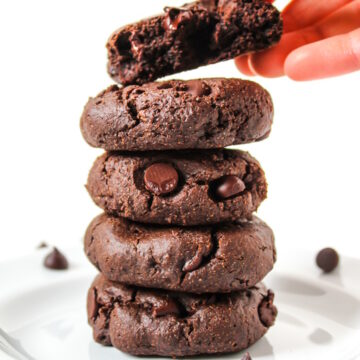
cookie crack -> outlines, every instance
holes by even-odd
[[[94,234],[97,228],[101,225],[103,224],[99,221],[92,227],[91,231],[91,235],[92,233],[89,244],[89,248],[91,247],[93,243],[95,238]]]
[[[104,161],[103,164],[103,166],[101,172],[105,184],[104,189],[109,189],[108,183],[109,181],[109,175],[106,166],[107,166],[107,162],[109,158],[109,156],[107,156]],[[109,193],[104,194],[100,194],[98,195],[102,200],[104,202],[104,206],[107,210],[108,206],[108,204],[113,198],[113,194]]]
[[[147,200],[147,207],[148,211],[151,211],[152,203],[153,205],[154,196],[151,192],[147,192],[149,193],[149,196]]]
[[[186,278],[186,275],[199,270],[205,267],[214,259],[215,259],[219,248],[219,242],[216,228],[212,228],[210,235],[211,244],[211,248],[209,253],[205,256],[202,256],[202,257],[199,264],[194,268],[188,271],[184,270],[186,263],[184,266],[181,271],[181,273],[179,285],[181,287]],[[198,253],[194,256],[199,256]]]
[[[191,347],[191,343],[189,337],[190,339],[190,334],[193,332],[194,328],[192,323],[191,322],[189,323],[186,319],[185,321],[185,325],[184,327],[180,327],[181,331],[181,334],[184,339],[186,343],[189,348]]]
[[[207,256],[203,257],[201,262],[198,268],[194,270],[198,270],[210,263],[216,256],[216,254],[219,248],[219,243],[218,239],[217,230],[218,229],[214,228],[211,231],[210,238],[212,245],[212,246],[211,250]]]
[[[127,125],[125,129],[124,127],[121,132],[127,131],[134,128],[139,125],[141,121],[138,115],[138,112],[136,104],[137,91],[140,89],[133,88],[128,89],[130,90],[124,91],[118,96],[122,99],[124,106],[132,120],[132,121],[131,125]]]
[[[128,112],[131,117],[133,121],[133,123],[131,127],[126,127],[128,128],[123,130],[128,130],[132,129],[138,125],[139,125],[140,121],[138,114],[137,108],[133,101],[132,100],[128,100],[126,105]]]
[[[233,135],[235,138],[236,134],[234,131],[233,126],[230,125],[230,122],[229,115],[225,116],[224,117],[223,113],[221,109],[221,102],[217,101],[211,97],[210,96],[211,102],[211,107],[217,110],[217,116],[215,125],[210,127],[209,126],[205,129],[204,133],[200,138],[201,141],[206,140],[204,141],[208,141],[217,136],[220,135],[226,130],[230,128],[230,132],[235,134]],[[242,125],[244,121],[242,121],[240,125]],[[242,126],[240,130],[241,131],[243,131]],[[233,122],[234,124],[237,122]]]
[[[248,279],[238,278],[240,277],[235,277],[235,280],[239,282],[242,286],[243,285],[245,284],[245,288],[248,288],[249,286],[249,281]]]

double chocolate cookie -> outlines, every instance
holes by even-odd
[[[205,0],[184,5],[180,7],[166,7],[163,14],[121,28],[113,33],[107,43],[109,61],[108,66],[108,72],[113,79],[125,85],[146,83],[166,75],[172,74],[229,59],[247,53],[266,49],[279,41],[282,33],[282,24],[280,13],[268,2],[261,0]]]
[[[88,292],[87,313],[95,341],[105,345],[111,345],[132,355],[177,357],[229,353],[245,349],[261,338],[275,321],[277,310],[273,303],[274,293],[259,282],[271,271],[276,260],[273,231],[253,214],[267,195],[267,182],[259,163],[245,151],[223,149],[228,146],[260,141],[270,134],[274,113],[271,95],[257,83],[236,79],[215,78],[154,82],[157,78],[233,58],[240,55],[266,49],[279,42],[282,31],[281,15],[271,4],[272,0],[202,0],[179,7],[166,7],[163,14],[128,25],[114,32],[108,40],[108,72],[121,86],[113,85],[89,100],[84,109],[80,124],[83,137],[92,146],[104,149],[106,153],[96,159],[89,174],[86,187],[94,202],[106,212],[91,221],[85,235],[85,254],[101,273],[94,280]]]
[[[130,86],[123,88],[114,85],[88,101],[81,119],[81,128],[84,138],[90,145],[108,150],[124,150],[131,151],[209,148],[219,148],[231,145],[247,143],[263,139],[269,135],[273,118],[273,105],[269,93],[259,85],[255,83],[238,79],[215,78],[185,81],[179,80],[151,83],[140,86]]]
[[[276,258],[273,233],[269,227],[259,219],[255,217],[251,220],[241,220],[235,223],[210,226],[184,227],[144,225],[120,218],[110,217],[104,214],[95,218],[89,226],[85,236],[85,253],[93,264],[98,267],[102,274],[110,280],[143,287],[148,287],[196,293],[204,293],[227,292],[245,289],[254,286],[263,279],[272,268]]]
[[[187,226],[191,225],[212,224],[227,221],[236,221],[241,218],[251,218],[251,215],[265,198],[267,193],[267,186],[264,174],[257,161],[246,152],[222,149],[220,150],[196,151],[154,152],[125,154],[117,153],[106,153],[96,160],[89,174],[87,188],[95,203],[109,214],[145,223],[182,225]]]
[[[199,295],[149,290],[123,285],[106,280],[103,276],[99,275],[93,283],[88,293],[87,309],[89,322],[93,329],[94,340],[105,345],[112,345],[125,352],[135,355],[188,356],[202,354],[212,354],[234,352],[246,348],[262,337],[273,323],[277,314],[276,308],[273,304],[274,293],[267,291],[262,284],[246,291],[227,294],[217,294]]]

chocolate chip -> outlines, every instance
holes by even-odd
[[[180,24],[191,19],[191,13],[185,8],[181,8],[167,7],[163,10],[167,13],[164,19],[163,26],[165,30],[169,30],[176,31]]]
[[[317,255],[316,259],[316,263],[320,269],[321,268],[324,272],[328,273],[334,270],[337,266],[339,262],[339,256],[335,249],[329,248],[323,248]]]
[[[201,263],[202,259],[202,254],[196,253],[194,257],[187,261],[184,265],[182,269],[183,272],[189,272],[193,271],[198,268]]]
[[[200,247],[199,247],[194,257],[187,261],[185,263],[182,269],[183,272],[189,272],[193,271],[199,267],[202,261],[203,257],[207,255],[208,251],[206,247],[202,246]]]
[[[40,242],[38,246],[37,245],[37,249],[41,249],[49,247],[47,246],[49,245],[45,242]]]
[[[174,299],[168,298],[168,299],[159,305],[155,306],[153,309],[153,316],[158,317],[169,315],[171,314],[178,315],[180,314],[180,309]]]
[[[264,297],[264,298],[260,304],[258,309],[259,317],[261,321],[265,327],[269,327],[273,325],[275,321],[277,314],[277,308],[273,305],[274,297],[274,293],[270,290],[269,289],[266,297]]]
[[[170,7],[168,6],[164,8],[164,12],[169,16],[171,20],[174,20],[179,14],[182,9],[177,7]]]
[[[192,94],[192,95],[196,97],[200,97],[205,95],[209,95],[211,92],[211,90],[209,86],[203,82],[199,80],[189,80],[187,86],[188,84],[188,92]]]
[[[251,356],[250,355],[248,351],[246,354],[245,352],[245,354],[242,358],[241,360],[252,360]]]
[[[234,175],[227,175],[215,181],[213,185],[211,185],[211,187],[215,187],[214,192],[215,196],[220,199],[227,199],[234,196],[238,195],[244,191],[246,187],[243,181],[238,177]]]
[[[155,163],[147,168],[144,173],[144,180],[146,189],[150,191],[156,195],[162,195],[167,194],[175,190],[178,184],[179,178],[178,174],[175,168],[171,164],[163,163]]]
[[[44,266],[50,269],[59,270],[63,270],[68,268],[68,262],[65,256],[56,248],[54,248],[52,252],[51,252],[45,257],[44,262]]]

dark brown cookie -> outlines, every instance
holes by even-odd
[[[106,153],[96,160],[89,174],[87,188],[95,203],[110,214],[145,223],[182,225],[186,226],[217,223],[225,221],[235,221],[241,218],[249,218],[265,198],[267,193],[267,187],[264,174],[257,161],[246,152],[221,149],[221,150],[194,151],[152,152],[127,154],[115,153]],[[169,173],[161,173],[151,177],[145,175],[148,168],[155,164],[164,164],[175,169],[177,174],[177,183],[175,178],[169,178]],[[161,188],[166,189],[167,184],[176,182],[176,186],[172,185],[171,192],[157,192]],[[153,187],[152,183],[157,183],[157,187]]]
[[[230,224],[196,227],[185,227],[144,225],[120,218],[110,217],[104,214],[95,218],[88,227],[85,237],[85,252],[91,262],[110,280],[137,286],[196,293],[219,292],[227,292],[249,288],[260,282],[273,267],[276,257],[273,234],[270,228],[258,218],[254,217],[251,221],[243,220]]]
[[[89,322],[93,329],[94,340],[105,345],[112,345],[122,351],[135,355],[184,356],[235,352],[248,347],[263,336],[276,318],[277,311],[273,303],[273,293],[266,290],[262,284],[249,290],[227,294],[198,295],[148,290],[123,285],[106,280],[103,276],[99,275],[93,283],[88,293],[87,309]],[[262,319],[263,309],[266,309],[266,320]]]
[[[125,150],[130,151],[220,148],[226,146],[253,142],[266,138],[270,133],[273,117],[273,105],[269,93],[256,83],[239,79],[214,78],[185,81],[177,80],[120,88],[114,85],[88,101],[81,118],[81,130],[85,139],[90,145],[108,150]]]
[[[153,17],[134,24],[125,26],[114,32],[109,39],[107,44],[109,61],[108,66],[109,73],[116,81],[125,85],[145,83],[167,75],[230,59],[244,54],[265,49],[279,42],[282,32],[282,23],[279,11],[264,0],[219,0],[205,1],[187,4],[180,8],[168,7],[164,9],[164,14]]]

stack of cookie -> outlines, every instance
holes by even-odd
[[[108,42],[110,75],[124,86],[114,85],[88,101],[81,119],[81,128],[84,138],[91,145],[108,151],[96,160],[89,174],[87,187],[92,200],[106,212],[91,221],[85,236],[85,251],[89,259],[100,271],[88,292],[88,317],[96,341],[135,355],[183,356],[233,352],[246,348],[264,335],[276,318],[273,293],[259,283],[272,268],[275,260],[274,238],[271,228],[252,214],[266,197],[267,187],[263,171],[258,162],[244,151],[222,149],[226,146],[262,140],[269,135],[273,117],[273,105],[269,94],[256,83],[235,79],[203,79],[187,81],[177,80],[150,82],[161,76],[230,58],[251,51],[264,49],[279,41],[282,24],[277,10],[268,3],[260,0],[219,0],[188,4],[180,8],[166,8],[163,14],[123,28],[115,32]]]

